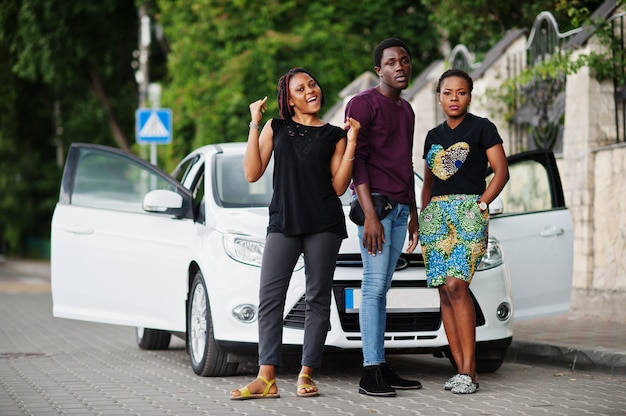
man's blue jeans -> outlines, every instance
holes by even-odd
[[[385,235],[385,241],[383,245],[382,253],[368,254],[367,249],[361,245],[361,253],[363,264],[363,279],[361,287],[361,303],[359,311],[359,320],[362,339],[363,366],[376,365],[385,362],[384,338],[386,323],[386,296],[390,286],[397,261],[401,253],[406,237],[408,220],[410,212],[409,204],[397,204],[381,222]],[[358,226],[359,241],[362,242],[364,227]]]

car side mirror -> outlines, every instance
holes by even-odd
[[[492,216],[501,214],[504,212],[503,203],[502,199],[498,196],[489,205],[489,214]]]
[[[183,197],[175,192],[161,189],[148,192],[144,197],[143,202],[143,210],[150,212],[165,212],[172,209],[180,209],[183,205]]]

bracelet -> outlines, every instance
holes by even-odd
[[[261,129],[260,128],[260,126],[255,123],[251,121],[249,124],[249,128]]]
[[[348,161],[352,161],[356,158],[353,157],[351,158],[347,158],[343,157],[343,160]]]

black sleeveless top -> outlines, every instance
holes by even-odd
[[[272,120],[273,138],[273,155],[274,159],[273,194],[269,209],[270,219],[267,231],[283,233],[288,236],[325,232],[331,232],[346,238],[347,234],[344,214],[340,200],[333,188],[331,180],[330,163],[335,150],[335,145],[341,138],[346,137],[346,132],[341,128],[328,124],[319,127],[305,126],[290,120],[275,118]]]

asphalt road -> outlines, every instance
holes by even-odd
[[[423,381],[424,389],[417,391],[400,391],[396,398],[376,398],[358,394],[357,387],[360,371],[360,354],[328,353],[315,378],[321,392],[317,398],[298,398],[295,394],[295,383],[300,361],[296,355],[286,355],[284,367],[279,369],[277,378],[281,399],[231,401],[228,397],[229,390],[243,386],[257,374],[255,362],[242,363],[236,376],[224,378],[201,378],[192,372],[182,341],[174,337],[168,351],[142,351],[135,346],[133,328],[53,318],[51,294],[37,277],[16,276],[10,284],[0,285],[0,415],[251,415],[568,415],[626,415],[626,378],[612,377],[606,374],[571,371],[544,365],[524,365],[506,362],[496,373],[480,375],[480,389],[473,395],[455,395],[443,389],[442,384],[453,372],[448,360],[422,355],[393,355],[388,359],[400,374]]]

